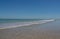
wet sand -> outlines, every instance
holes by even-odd
[[[47,24],[36,25],[26,26],[17,28],[5,29],[0,29],[0,39],[60,39],[60,21],[53,21],[55,22],[45,23]]]

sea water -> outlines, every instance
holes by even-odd
[[[54,21],[53,19],[46,20],[36,19],[0,19],[0,29],[13,28],[24,26],[27,26],[35,24],[41,24],[49,22]]]

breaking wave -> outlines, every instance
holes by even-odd
[[[26,22],[22,22],[12,23],[8,23],[0,24],[0,29],[2,29],[13,28],[24,26],[27,26],[35,24],[41,24],[49,22],[54,21],[54,19],[49,19],[51,20],[42,20],[38,21]]]

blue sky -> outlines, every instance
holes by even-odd
[[[8,18],[17,19],[15,18],[19,19],[23,18],[21,19],[25,19],[28,18],[26,19],[35,18],[60,18],[60,1],[58,0],[0,0],[0,18]]]

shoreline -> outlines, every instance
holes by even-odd
[[[43,21],[39,23],[39,21],[33,22],[32,22],[29,24],[18,25],[12,26],[1,28],[0,29],[6,29],[15,28],[24,26],[28,26],[40,24],[50,23],[51,22],[56,20],[51,19],[49,20],[41,20]]]
[[[59,32],[60,30],[59,30],[60,28],[59,28],[60,24],[59,24],[59,26],[56,27],[56,25],[58,25],[58,24],[56,24],[57,23],[57,21],[54,21],[55,22],[47,23],[47,24],[42,24],[42,25],[39,24],[39,25],[23,26],[24,27],[12,28],[12,29],[4,29],[4,30],[0,30],[0,39],[60,39],[60,32]],[[58,23],[60,23],[59,20]],[[55,24],[55,25],[54,24]]]

